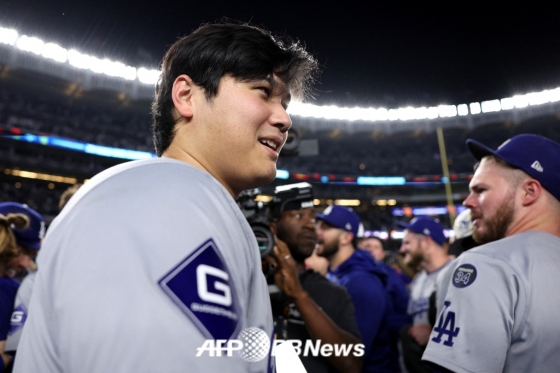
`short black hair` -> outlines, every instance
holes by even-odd
[[[194,83],[204,89],[207,100],[211,100],[217,93],[220,80],[227,75],[242,81],[264,79],[274,74],[290,87],[293,97],[299,99],[305,96],[318,71],[317,61],[306,51],[301,44],[286,37],[276,37],[266,30],[246,24],[221,23],[203,25],[192,33],[180,39],[171,46],[164,57],[152,107],[152,127],[155,150],[159,157],[170,146],[175,133],[175,125],[180,118],[175,118],[171,92],[175,79],[182,74],[188,75]]]
[[[369,235],[371,236],[363,237],[361,242],[360,243],[360,244],[367,239],[374,239],[376,240],[381,244],[383,251],[387,251],[386,249],[386,245],[384,241],[380,237],[373,235]]]

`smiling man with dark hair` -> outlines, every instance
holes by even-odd
[[[153,106],[153,127],[155,147],[160,158],[119,165],[96,176],[80,189],[53,223],[46,239],[35,286],[31,312],[22,337],[15,368],[15,372],[115,372],[119,371],[156,372],[266,372],[273,362],[267,353],[273,330],[268,292],[254,235],[234,200],[240,192],[271,182],[276,176],[276,162],[292,122],[286,110],[292,96],[302,96],[317,66],[316,62],[298,43],[284,42],[261,29],[247,25],[215,24],[204,26],[173,44],[164,58]],[[228,341],[259,329],[259,356],[235,353],[200,353],[209,341]]]

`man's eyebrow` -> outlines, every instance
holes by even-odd
[[[266,76],[263,80],[267,82],[271,85],[271,89],[274,93],[279,84],[281,84],[284,88],[282,92],[278,92],[278,96],[282,96],[282,94],[284,91],[288,91],[288,93],[285,99],[282,103],[285,107],[286,109],[290,102],[291,102],[292,96],[291,92],[289,90],[288,86],[282,81],[277,79],[275,75],[273,74],[269,74],[271,75]]]
[[[288,93],[288,94],[285,101],[286,101],[286,105],[288,105],[291,101],[292,96],[291,93]]]
[[[472,190],[484,188],[484,184],[485,185],[482,181],[478,181],[471,185],[469,185],[469,190]]]
[[[271,85],[273,89],[277,87],[279,84],[285,87],[285,89],[288,89],[288,85],[284,82],[283,81],[278,79],[275,75],[271,74],[272,75],[268,75],[264,80],[265,80]],[[290,93],[288,98],[291,99],[291,95]]]
[[[270,83],[272,87],[275,87],[277,83],[277,81],[272,74],[268,75],[264,80],[265,80]]]

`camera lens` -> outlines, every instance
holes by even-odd
[[[252,230],[257,242],[258,247],[260,252],[261,258],[264,258],[272,253],[274,245],[274,237],[272,233],[269,228],[263,225],[257,224],[259,225],[251,225]]]

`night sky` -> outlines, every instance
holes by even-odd
[[[560,3],[553,4],[532,2],[524,6],[468,2],[447,1],[447,5],[420,5],[416,2],[349,1],[329,2],[319,1],[283,2],[251,1],[156,1],[22,0],[8,1],[0,0],[0,27],[15,27],[19,32],[78,49],[83,52],[118,60],[137,66],[156,67],[168,46],[180,36],[188,34],[204,22],[213,22],[227,17],[263,26],[276,33],[285,33],[304,42],[324,67],[319,83],[315,87],[315,104],[327,104],[393,107],[465,103],[507,97],[516,94],[560,86]]]

